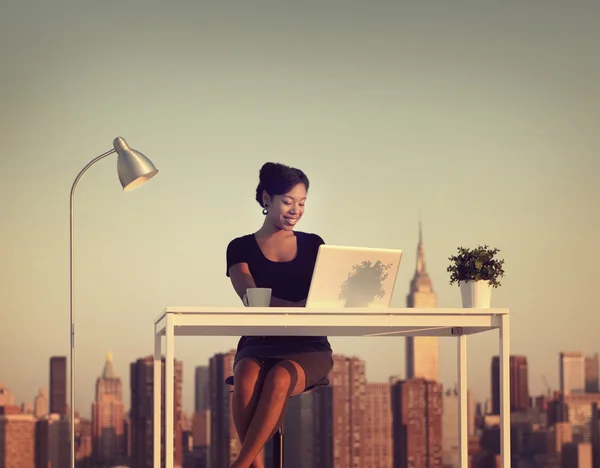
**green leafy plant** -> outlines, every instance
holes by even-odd
[[[458,247],[458,254],[448,258],[452,263],[446,270],[451,273],[450,284],[458,283],[459,286],[461,281],[487,281],[495,288],[500,286],[499,278],[504,277],[504,272],[503,268],[504,260],[495,258],[500,249],[492,249],[486,245],[471,249],[463,247]]]

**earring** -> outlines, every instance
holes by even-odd
[[[263,216],[264,215],[267,215],[268,213],[268,211],[267,206],[265,206],[262,211]]]

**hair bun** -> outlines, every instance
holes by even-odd
[[[266,181],[273,178],[278,176],[281,172],[282,166],[283,165],[271,162],[266,162],[261,168],[259,174],[260,181]]]

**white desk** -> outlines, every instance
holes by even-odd
[[[190,307],[168,307],[155,321],[154,384],[154,468],[160,468],[161,427],[162,363],[161,336],[166,336],[165,377],[165,440],[166,468],[173,468],[174,398],[174,348],[175,336],[239,336],[246,335],[355,336],[371,337],[420,336],[457,337],[459,404],[459,456],[461,468],[468,467],[467,400],[467,335],[499,329],[500,378],[501,396],[500,402],[501,468],[510,468],[509,313],[508,309],[442,309],[391,308],[378,310],[358,308],[330,309],[325,311],[303,308]]]

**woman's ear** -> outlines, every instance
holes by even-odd
[[[263,207],[267,207],[267,206],[271,205],[271,198],[269,194],[264,190],[263,189],[262,197],[263,203]]]

